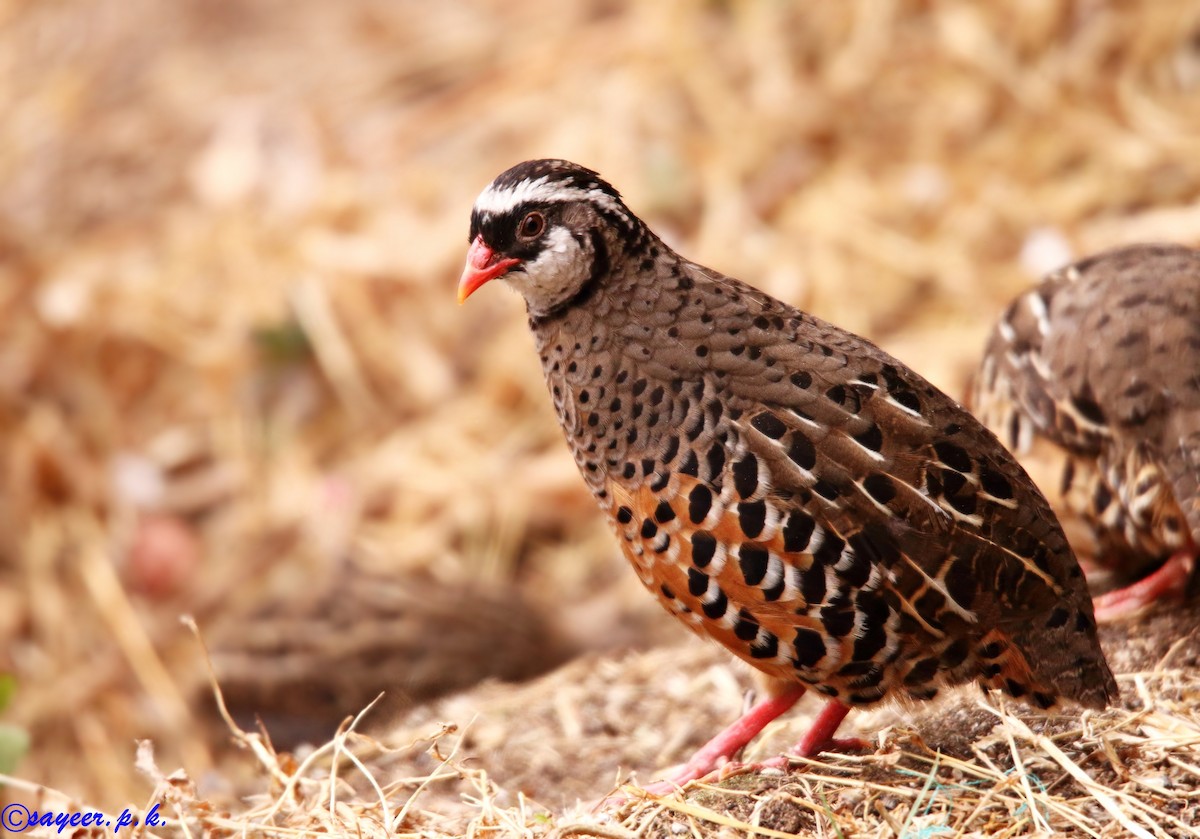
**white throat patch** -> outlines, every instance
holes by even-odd
[[[524,297],[531,314],[542,314],[576,293],[588,279],[591,269],[591,260],[582,258],[579,245],[565,227],[558,226],[551,229],[547,237],[546,246],[534,260],[524,265],[522,269],[506,275],[505,280]]]

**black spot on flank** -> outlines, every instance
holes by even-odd
[[[1050,709],[1055,703],[1057,698],[1052,695],[1042,692],[1035,692],[1032,696],[1033,703],[1042,709]]]
[[[726,460],[725,448],[720,442],[716,442],[709,449],[706,456],[710,477],[715,478],[723,471]]]
[[[674,511],[669,502],[664,500],[659,503],[654,514],[655,520],[660,524],[664,524],[670,522],[676,517]]]
[[[765,600],[769,602],[778,600],[782,595],[786,587],[786,575],[781,575],[778,581],[768,588],[763,588],[763,595]]]
[[[718,589],[716,597],[711,602],[702,604],[702,610],[707,617],[712,620],[718,620],[724,616],[728,608],[728,599],[724,591]]]
[[[880,452],[883,446],[883,436],[878,426],[872,423],[869,427],[859,434],[854,435],[854,439],[864,447],[872,451]]]
[[[1112,501],[1112,494],[1108,487],[1101,481],[1097,481],[1094,492],[1093,499],[1093,505],[1097,514],[1103,513]]]
[[[870,554],[866,551],[859,551],[855,549],[849,555],[850,564],[846,568],[837,570],[838,575],[849,586],[856,589],[865,585],[870,578],[871,568]],[[852,550],[858,539],[858,534],[850,538]]]
[[[943,432],[948,436],[953,436],[959,433],[962,429],[961,425],[952,422],[943,427]]]
[[[633,515],[631,508],[627,506],[619,506],[617,513],[617,521],[623,524],[627,524],[632,521]]]
[[[689,495],[688,517],[695,524],[700,524],[707,516],[711,508],[713,498],[711,490],[706,486],[701,484],[694,487]]]
[[[846,400],[846,388],[842,385],[834,385],[825,392],[826,398],[835,403],[840,405]]]
[[[592,371],[592,378],[598,378],[603,374],[603,369],[601,365],[596,365]]]
[[[788,517],[782,532],[784,541],[784,550],[791,553],[800,553],[806,549],[815,527],[815,522],[813,518],[803,511],[795,510]]]
[[[1050,560],[1050,553],[1044,544],[1039,544],[1033,558],[1032,558],[1037,568],[1044,572],[1051,575]]]
[[[957,495],[966,485],[967,482],[965,476],[960,473],[950,469],[942,470],[941,477],[941,493],[934,493],[949,496]],[[927,473],[927,484],[932,474],[933,473]]]
[[[857,380],[869,385],[876,385],[878,382],[877,374],[868,372],[859,375]]]
[[[854,660],[838,669],[838,676],[852,678],[851,687],[871,687],[877,685],[882,679],[882,671],[878,664],[869,660]]]
[[[597,412],[591,412],[587,418],[587,422],[588,426],[593,427],[597,427],[600,418]]]
[[[680,445],[679,437],[675,435],[671,435],[668,439],[667,445],[664,450],[661,460],[664,465],[671,463],[678,453]]]
[[[972,469],[972,461],[966,450],[956,444],[945,441],[940,441],[934,444],[934,450],[939,460],[951,468],[961,473],[970,473]]]
[[[661,402],[665,395],[665,391],[662,386],[658,386],[648,395],[648,401],[651,406],[656,405]]]
[[[758,459],[753,453],[747,453],[742,459],[734,463],[732,470],[734,481],[734,488],[742,498],[748,498],[754,495],[758,488]]]
[[[609,407],[609,410],[615,413],[620,411],[622,407],[622,400],[618,397],[612,400]]]
[[[820,613],[820,618],[828,634],[836,638],[845,637],[853,629],[855,621],[855,614],[853,610],[848,610],[843,607],[825,606]]]
[[[647,379],[642,378],[635,381],[632,390],[633,396],[636,397],[640,396],[645,390],[648,385]]]
[[[1057,607],[1052,612],[1050,616],[1047,620],[1045,626],[1052,629],[1061,627],[1065,625],[1069,617],[1069,611],[1062,607]]]
[[[697,356],[702,358],[708,355],[710,349],[705,345],[697,345],[695,352]]]
[[[710,564],[715,555],[717,544],[715,537],[707,531],[698,531],[692,535],[690,540],[692,548],[692,561],[695,566],[702,568]]]
[[[801,573],[800,586],[802,596],[807,604],[814,605],[822,602],[826,595],[827,585],[823,566],[815,565]]]
[[[792,431],[788,452],[789,458],[805,471],[811,471],[816,463],[816,451],[812,442],[801,431]]]
[[[587,404],[590,399],[590,393],[585,389],[579,393],[578,397],[578,401],[582,404]]]
[[[824,641],[820,633],[805,627],[797,627],[794,641],[795,655],[793,663],[796,668],[811,667],[821,660],[827,654]]]
[[[703,412],[698,412],[691,425],[685,431],[688,440],[693,442],[697,440],[704,430],[706,423],[706,418]]]
[[[1094,622],[1086,613],[1081,610],[1076,615],[1075,627],[1077,632],[1087,632],[1094,628]]]
[[[694,568],[688,568],[688,585],[689,593],[696,597],[700,597],[706,593],[708,589],[710,579],[708,575]]]
[[[658,528],[654,521],[650,517],[643,520],[640,533],[643,539],[652,539],[657,533]]]
[[[947,499],[952,507],[960,513],[966,516],[972,515],[976,512],[977,506],[977,497],[973,494],[959,494],[961,495],[949,496]]]
[[[675,596],[673,592],[665,583],[660,586],[660,591],[664,598],[671,600],[675,599]]]
[[[567,370],[570,373],[575,373],[578,368],[577,362],[573,361],[568,365]]]
[[[629,375],[627,370],[619,370],[615,378],[615,382],[618,384],[623,384],[627,379]]]
[[[818,494],[831,501],[835,500],[840,497],[840,491],[833,485],[823,478],[819,478],[813,485],[812,489]]]
[[[812,375],[804,371],[800,371],[793,374],[790,378],[791,383],[799,388],[806,389],[812,385]]]
[[[670,474],[667,472],[662,472],[660,473],[656,473],[649,484],[650,489],[655,492],[658,492],[664,489],[670,482]]]
[[[1026,694],[1028,690],[1028,687],[1012,679],[1006,679],[1004,688],[1012,697],[1019,698]]]
[[[982,487],[986,493],[996,499],[1007,500],[1013,498],[1013,490],[1010,482],[1002,475],[981,462],[979,468],[979,476]]]
[[[682,393],[684,387],[684,383],[682,379],[675,378],[671,381],[670,386],[673,393],[678,394]]]
[[[889,395],[893,401],[915,413],[920,413],[921,409],[921,404],[919,399],[916,394],[909,390],[905,389],[889,390]]]
[[[996,659],[1005,651],[1006,645],[997,641],[993,641],[979,648],[979,655],[985,659]]]
[[[641,461],[641,467],[643,476],[650,476],[656,469],[657,464],[655,460],[651,458],[643,458]]]
[[[622,473],[624,478],[631,479],[636,475],[636,467],[632,462],[628,462],[624,465]]]
[[[736,345],[731,347],[729,351],[733,356],[739,356],[744,353],[746,349],[745,345]]]
[[[839,561],[846,542],[834,533],[827,531],[823,535],[820,546],[813,553],[814,563],[822,565],[832,565]]]
[[[1077,394],[1071,396],[1071,402],[1080,415],[1092,423],[1098,425],[1102,425],[1106,423],[1106,418],[1102,408],[1095,400],[1091,393],[1089,387],[1089,393]]]
[[[740,609],[733,628],[735,636],[739,639],[745,641],[751,641],[756,638],[759,628],[759,623],[746,609]]]
[[[752,502],[739,502],[738,509],[739,523],[744,534],[751,539],[757,538],[765,527],[766,515],[766,506],[763,500]]]
[[[952,598],[964,609],[970,609],[975,599],[977,589],[971,568],[967,562],[952,562],[945,574],[944,581],[946,589]]]
[[[753,323],[756,328],[765,330],[770,327],[770,323],[765,316],[760,315],[755,318],[754,319]]]
[[[768,659],[776,657],[778,653],[778,639],[774,634],[764,631],[756,641],[750,648],[750,653],[751,657],[759,659]]]
[[[863,481],[863,487],[878,503],[885,505],[892,501],[896,493],[896,488],[890,477],[882,473],[873,473]]]
[[[751,425],[761,433],[770,438],[775,439],[781,438],[787,431],[787,426],[775,415],[769,412],[763,412],[752,418]]]
[[[970,640],[966,638],[959,638],[950,644],[942,654],[941,659],[942,666],[947,669],[952,669],[956,668],[965,662],[970,652]]]
[[[739,565],[746,584],[750,586],[757,586],[764,578],[767,570],[769,555],[766,549],[744,543],[739,550]]]
[[[694,477],[698,477],[699,470],[697,458],[695,452],[689,450],[682,463],[679,468],[680,473]]]
[[[920,685],[930,681],[936,676],[939,668],[939,661],[935,658],[927,658],[919,661],[913,666],[905,676],[903,680],[904,684],[908,686]]]

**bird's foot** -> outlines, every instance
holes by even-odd
[[[1094,598],[1093,603],[1097,622],[1105,623],[1132,616],[1162,598],[1181,596],[1186,589],[1195,564],[1195,555],[1189,551],[1182,551],[1173,555],[1158,569],[1144,578],[1128,586]]]
[[[642,787],[645,793],[654,796],[669,795],[691,782],[720,772],[724,775],[740,765],[733,762],[733,757],[768,724],[790,709],[803,694],[805,689],[798,684],[789,686],[782,692],[759,701],[738,719],[704,745],[685,763],[670,770],[664,780]],[[625,802],[624,796],[614,795],[600,801],[598,808],[603,809]]]
[[[820,753],[869,751],[874,748],[873,744],[861,738],[827,738],[823,743],[806,746],[804,740],[783,755],[758,762],[745,763],[729,760],[714,766],[710,762],[693,760],[673,768],[667,779],[650,784],[640,788],[643,793],[652,797],[666,796],[680,790],[693,781],[717,783],[735,775],[766,771],[787,772],[795,756],[810,758]],[[605,799],[598,805],[601,810],[625,804],[629,799],[623,795],[614,795]]]
[[[760,762],[750,763],[734,762],[733,757],[770,722],[793,706],[805,690],[796,686],[779,695],[767,698],[758,703],[739,719],[698,750],[688,762],[672,769],[664,780],[641,787],[648,796],[666,796],[697,780],[719,781],[736,774],[766,770],[787,770],[790,755],[810,758],[823,752],[841,752],[871,750],[872,744],[860,738],[834,738],[833,735],[850,708],[834,699],[827,702],[802,740],[785,755]],[[627,799],[620,794],[602,800],[598,806],[602,809],[623,804]]]

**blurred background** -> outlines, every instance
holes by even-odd
[[[229,740],[213,723],[204,658],[178,615],[195,614],[233,705],[274,715],[280,741],[326,733],[386,685],[404,708],[487,677],[525,678],[583,651],[616,650],[679,638],[624,566],[561,441],[517,296],[491,286],[460,309],[453,301],[473,198],[494,175],[524,158],[562,156],[598,169],[666,240],[684,253],[872,339],[960,398],[993,319],[1010,297],[1071,257],[1124,243],[1159,239],[1200,245],[1200,9],[1194,1],[1011,0],[1003,5],[927,0],[843,0],[837,3],[416,0],[16,0],[0,4],[0,679],[0,769],[115,809],[145,798],[151,785],[134,770],[134,739],[153,737],[160,766],[201,776],[222,766]]]

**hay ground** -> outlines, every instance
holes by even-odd
[[[646,781],[736,712],[749,681],[718,652],[681,642],[622,565],[561,444],[516,298],[491,289],[460,310],[452,301],[472,198],[493,175],[519,159],[553,154],[589,163],[620,187],[631,206],[683,252],[874,339],[949,391],[961,395],[992,319],[1013,294],[1069,256],[1137,240],[1200,241],[1200,12],[1192,2],[1074,2],[592,3],[209,0],[0,2],[0,667],[17,685],[0,719],[32,743],[1,796],[27,802],[69,800],[114,811],[164,794],[189,827],[268,828],[483,836],[580,832],[573,801],[600,797],[633,770]],[[880,754],[832,759],[787,779],[754,777],[741,791],[629,804],[598,829],[606,835],[1005,835],[1192,835],[1199,767],[1192,614],[1184,609],[1104,635],[1124,690],[1123,708],[1043,723],[1022,711],[998,729],[972,693],[955,707],[887,709],[857,718],[862,732],[884,731]],[[231,692],[302,700],[290,719],[302,739],[386,685],[403,700],[372,718],[399,726],[384,742],[418,745],[383,755],[353,734],[312,753],[262,750],[213,721],[204,660],[180,613],[195,614]],[[491,684],[430,706],[431,697],[489,676],[530,676],[576,653],[583,657],[524,687]],[[777,754],[802,721],[800,714],[754,749]],[[451,606],[481,603],[462,621]]]

